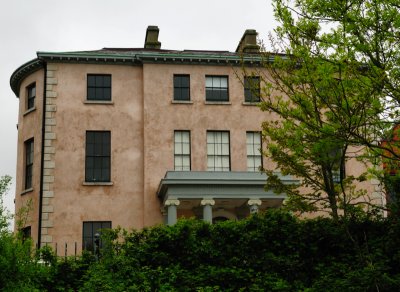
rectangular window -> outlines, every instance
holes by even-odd
[[[190,135],[190,131],[175,131],[174,134],[174,169],[178,171],[190,171],[191,169],[191,158],[190,153],[191,155]]]
[[[31,139],[25,142],[25,180],[24,187],[25,185],[25,190],[32,188],[33,167],[34,147],[34,141],[35,140]]]
[[[22,239],[24,241],[30,238],[31,238],[31,226],[28,226],[23,228],[19,231],[21,231]]]
[[[107,101],[111,101],[111,75],[107,74],[88,74],[87,77],[87,100]]]
[[[341,167],[339,166],[339,162],[338,165],[334,165],[335,169],[332,170],[332,174],[333,182],[337,184],[340,184],[345,177],[346,177],[345,166]]]
[[[244,82],[244,88],[245,102],[260,102],[260,77],[256,76],[257,77],[245,77]]]
[[[230,171],[230,139],[228,131],[207,131],[207,171]]]
[[[91,221],[87,222],[83,222],[83,236],[82,249],[85,250],[94,252],[95,241],[97,236],[96,234],[101,235],[101,230],[104,229],[110,229],[111,227],[111,221]],[[101,248],[103,247],[103,243],[100,236],[99,238],[98,247]]]
[[[250,171],[254,172],[259,170],[259,169],[262,165],[262,156],[261,151],[262,147],[261,140],[261,133],[259,132],[246,132],[246,136],[247,156],[247,170]]]
[[[85,182],[110,182],[111,149],[111,135],[110,131],[86,131],[86,149],[85,172]]]
[[[28,110],[34,108],[35,104],[36,90],[36,84],[34,83],[27,87],[27,104],[26,109]]]
[[[173,80],[174,86],[174,100],[177,101],[190,101],[190,75],[174,75],[174,82]]]
[[[206,76],[206,101],[229,101],[228,81],[228,77],[226,76]]]

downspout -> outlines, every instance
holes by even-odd
[[[38,237],[37,248],[40,249],[41,247],[41,236],[42,220],[43,190],[43,186],[44,164],[44,154],[45,130],[45,126],[46,104],[46,100],[47,96],[46,92],[47,76],[47,62],[43,61],[44,72],[43,93],[42,117],[42,126],[41,149],[41,155],[40,178],[39,201],[39,210],[38,233]]]

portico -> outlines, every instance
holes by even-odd
[[[226,172],[192,171],[168,171],[165,176],[160,182],[157,194],[161,201],[163,208],[166,213],[166,223],[169,225],[174,225],[179,217],[196,217],[210,223],[214,221],[232,219],[240,219],[262,210],[281,206],[287,194],[277,194],[272,190],[265,190],[264,187],[267,178],[265,174],[260,172]],[[289,176],[282,176],[281,179],[284,183],[291,184],[297,183],[298,181]]]

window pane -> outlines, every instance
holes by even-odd
[[[227,144],[223,144],[222,147],[222,154],[225,155],[229,155],[229,145]]]
[[[189,132],[187,131],[183,131],[181,132],[182,138],[182,142],[187,143],[189,143]]]
[[[213,87],[213,82],[212,77],[206,77],[206,87]]]
[[[186,167],[189,167],[190,165],[190,160],[189,156],[183,156],[182,159],[182,165]]]
[[[182,76],[181,79],[181,87],[189,87],[189,77],[187,76]]]
[[[184,88],[182,89],[181,90],[181,99],[184,100],[190,100],[190,89],[188,88]]]
[[[102,87],[104,86],[103,81],[103,79],[104,77],[100,75],[101,76],[97,76],[95,77],[96,79],[96,87]]]
[[[95,99],[95,93],[96,89],[94,88],[88,88],[88,99]]]
[[[220,81],[221,80],[220,86],[223,88],[227,88],[228,86],[228,82],[226,77],[221,77]]]
[[[214,143],[214,132],[207,132],[207,143]]]
[[[227,101],[229,100],[228,96],[228,92],[225,90],[221,91],[220,92],[220,100],[223,101]]]
[[[111,89],[111,76],[103,76],[103,81],[104,87],[110,87]]]
[[[214,154],[214,149],[215,145],[213,144],[208,144],[207,147],[207,154],[210,155],[214,155],[215,153]]]
[[[183,144],[179,143],[175,145],[175,153],[178,154],[182,154],[182,145]]]
[[[175,142],[180,142],[178,143],[182,142],[182,132],[180,131],[175,131]]]
[[[182,150],[182,154],[190,154],[190,145],[188,144],[183,144],[182,147],[183,147]]]
[[[213,77],[213,87],[216,88],[220,88],[221,86],[221,77]]]
[[[101,181],[110,181],[110,173],[109,169],[103,169],[102,172]]]
[[[88,75],[87,78],[88,86],[91,87],[95,87],[96,85],[95,79],[96,80],[95,76],[91,75]]]
[[[104,88],[103,95],[104,100],[111,100],[111,88]]]
[[[174,100],[182,100],[181,90],[180,92],[180,90],[175,88],[174,91]]]
[[[229,134],[227,132],[223,132],[221,136],[222,136],[222,142],[225,143],[229,143]]]

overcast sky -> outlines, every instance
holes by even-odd
[[[35,58],[37,51],[65,51],[96,50],[105,47],[143,47],[147,25],[157,25],[160,30],[159,39],[163,49],[178,49],[223,50],[234,51],[245,29],[256,29],[261,39],[268,43],[268,33],[274,29],[273,10],[270,0],[204,0],[200,1],[186,0],[146,0],[142,1],[128,0],[70,0],[66,1],[48,0],[0,0],[0,101],[0,176],[7,174],[12,176],[14,183],[16,170],[16,157],[18,109],[18,100],[10,88],[9,79],[13,71],[26,62]],[[15,183],[5,198],[5,203],[10,211],[14,211]]]

